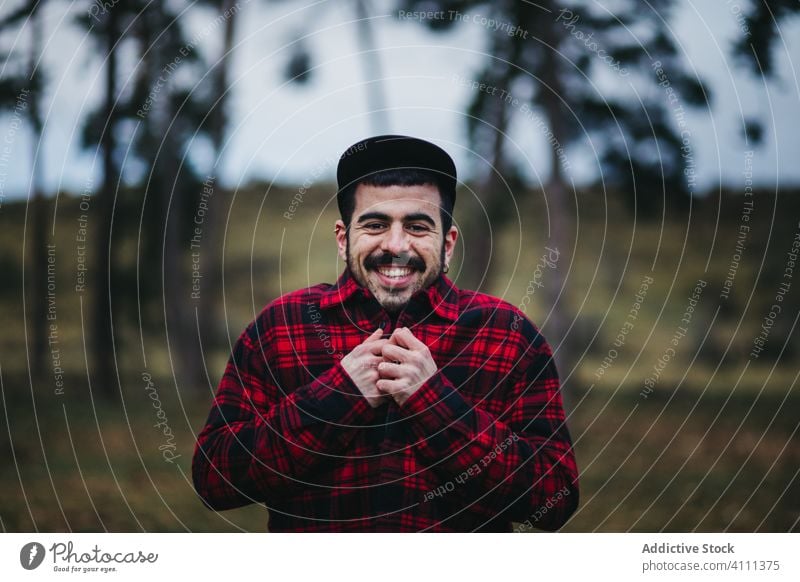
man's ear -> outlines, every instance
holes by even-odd
[[[447,233],[445,233],[444,240],[445,261],[445,265],[449,266],[455,247],[458,238],[459,232],[455,226],[451,226]]]
[[[341,259],[346,262],[347,234],[347,228],[341,219],[335,222],[335,232],[336,240],[338,248],[338,253]]]

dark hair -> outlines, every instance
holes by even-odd
[[[455,199],[455,192],[445,178],[430,170],[411,168],[384,170],[370,174],[359,180],[348,185],[338,193],[337,201],[342,221],[349,227],[355,207],[355,192],[359,184],[378,187],[431,185],[437,187],[441,198],[441,205],[440,210],[443,233],[447,233],[452,225],[452,216]]]

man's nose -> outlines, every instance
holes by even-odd
[[[393,224],[382,240],[381,248],[384,252],[388,252],[394,255],[399,255],[408,251],[409,249],[409,243],[407,234],[404,229],[402,224]]]

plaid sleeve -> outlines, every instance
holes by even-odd
[[[273,499],[302,485],[298,480],[309,474],[321,459],[346,449],[360,425],[374,413],[339,362],[308,384],[297,387],[282,386],[276,379],[269,329],[259,336],[255,321],[238,339],[219,386],[206,424],[199,435],[193,458],[192,474],[196,491],[210,509],[221,510]]]
[[[551,530],[561,527],[577,507],[578,497],[577,469],[560,396],[560,385],[550,348],[536,331],[537,338],[519,361],[505,386],[497,387],[506,405],[501,415],[492,415],[479,405],[473,406],[466,402],[440,370],[408,400],[400,410],[409,421],[410,429],[417,440],[418,453],[447,481],[457,477],[477,483],[485,496],[481,503],[491,503],[498,514],[503,513],[509,521],[523,522],[537,516],[536,528]]]

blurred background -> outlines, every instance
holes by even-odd
[[[454,216],[462,235],[451,275],[457,285],[498,295],[526,312],[553,345],[564,385],[565,404],[581,473],[581,505],[565,531],[798,531],[800,527],[800,401],[797,324],[800,313],[800,163],[799,109],[800,5],[790,0],[702,2],[489,1],[47,0],[3,0],[0,4],[0,390],[2,398],[0,527],[5,531],[264,531],[268,513],[259,505],[217,514],[203,509],[190,484],[190,457],[233,342],[264,305],[284,292],[336,278],[343,268],[334,243],[336,162],[347,146],[371,134],[400,132],[432,140],[454,155],[461,182]]]

